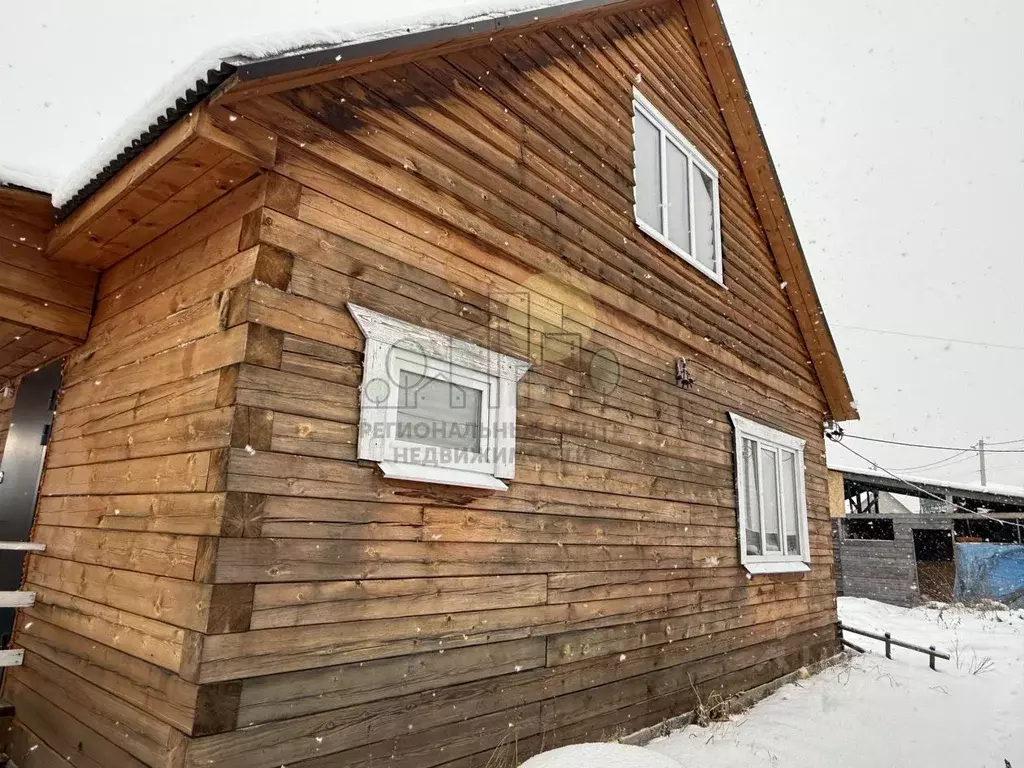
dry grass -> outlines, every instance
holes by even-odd
[[[694,709],[695,722],[702,727],[707,727],[712,723],[727,720],[729,715],[729,704],[717,691],[713,691],[706,699],[702,697],[690,677],[690,684],[695,696],[696,703]]]

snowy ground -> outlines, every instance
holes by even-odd
[[[937,672],[929,669],[927,656],[894,647],[892,660],[885,659],[881,642],[849,637],[870,652],[786,687],[748,711],[706,728],[691,726],[649,743],[646,749],[659,753],[650,767],[665,765],[659,758],[668,756],[687,768],[875,768],[915,766],[934,768],[1024,768],[1024,611],[983,611],[953,607],[904,609],[864,599],[839,598],[839,615],[846,625],[879,632],[889,631],[895,638],[949,652],[951,661],[937,660]],[[562,753],[559,768],[578,768]],[[529,768],[546,768],[543,755]],[[589,758],[577,767],[587,768],[595,764]],[[614,760],[601,763],[606,768],[614,766]]]

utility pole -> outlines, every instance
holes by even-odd
[[[984,439],[980,438],[978,443],[978,447],[980,467],[980,477],[982,486],[987,486],[986,468],[985,459],[985,448]]]

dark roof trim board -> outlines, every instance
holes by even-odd
[[[354,43],[292,51],[261,59],[250,60],[239,58],[221,62],[219,68],[208,70],[206,78],[198,81],[180,97],[144,132],[127,146],[55,213],[57,221],[63,221],[80,205],[196,106],[205,100],[233,74],[243,82],[336,64],[342,61],[374,56],[449,42],[468,36],[503,31],[537,22],[575,14],[622,2],[622,0],[576,0],[530,11],[489,18],[475,19],[467,22]]]
[[[238,60],[236,75],[240,80],[248,81],[337,64],[344,61],[371,57],[451,42],[469,36],[501,32],[538,22],[576,14],[623,2],[621,0],[576,0],[533,10],[494,17],[477,19],[454,25],[437,27],[417,32],[407,30],[405,34],[359,42],[285,53],[272,57],[244,62]]]

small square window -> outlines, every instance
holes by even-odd
[[[517,383],[530,367],[527,362],[351,304],[349,309],[366,338],[360,401],[359,458],[378,462],[385,476],[399,479],[493,489],[507,488],[500,478],[514,478],[516,402]]]
[[[439,377],[432,377],[402,368],[399,377],[399,393],[396,417],[396,435],[409,442],[458,449],[478,454],[481,450],[481,434],[483,423],[483,388],[458,385]]]
[[[766,573],[809,570],[809,552],[804,473],[803,440],[735,414],[729,413],[734,426],[737,458],[737,490],[741,563],[752,573]]]
[[[718,282],[722,283],[719,187],[718,172],[639,91],[634,90],[634,112],[635,218],[640,229]]]

